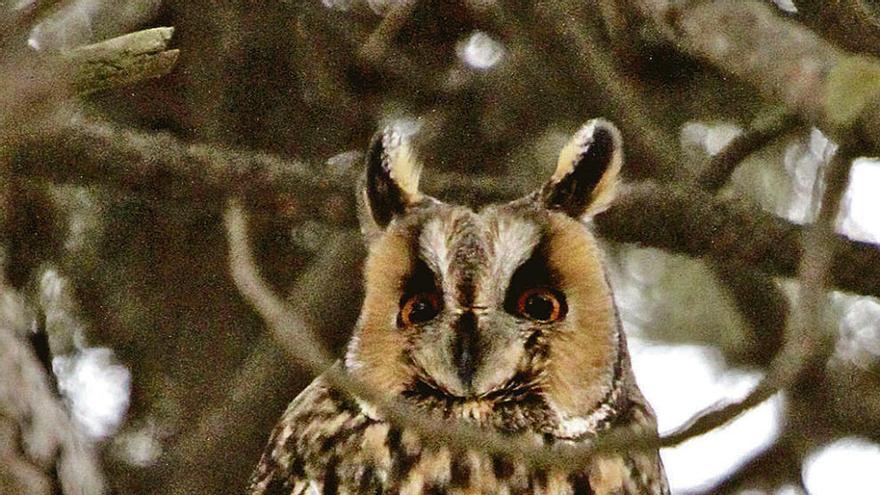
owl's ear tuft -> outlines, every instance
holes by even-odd
[[[402,214],[408,206],[419,201],[422,196],[418,189],[420,166],[414,156],[407,140],[394,127],[388,127],[373,136],[366,157],[366,173],[362,191],[366,218],[361,221],[372,221],[374,227],[384,229],[396,215]]]
[[[576,219],[585,220],[606,209],[614,198],[619,174],[623,160],[622,139],[619,131],[614,124],[603,119],[593,119],[586,124],[573,136],[560,153],[556,170],[551,178],[541,191],[539,196],[546,208],[563,212]]]

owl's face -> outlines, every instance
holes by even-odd
[[[421,194],[417,187],[417,167],[406,144],[391,130],[375,138],[368,154],[362,221],[370,249],[365,271],[367,297],[346,360],[348,370],[377,389],[479,420],[510,401],[535,401],[545,413],[559,421],[582,419],[611,393],[622,351],[616,313],[595,240],[582,221],[607,206],[611,199],[622,159],[619,134],[612,124],[596,120],[582,128],[560,154],[557,171],[541,189],[519,200],[474,211],[465,207],[446,204]]]

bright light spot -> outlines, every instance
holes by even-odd
[[[831,141],[818,128],[811,128],[809,147],[812,154],[817,158],[824,161],[828,161],[837,149],[837,144]]]
[[[335,10],[343,11],[347,11],[351,8],[352,4],[352,0],[321,0],[322,4],[326,7]]]
[[[803,476],[807,490],[812,495],[835,495],[839,494],[856,495],[877,494],[877,476],[880,465],[880,445],[858,438],[845,438],[834,442],[809,455],[805,461]]]
[[[774,2],[780,10],[790,13],[797,13],[798,9],[792,0],[773,0]]]
[[[838,225],[841,232],[851,238],[868,242],[880,243],[880,198],[877,192],[880,188],[880,161],[861,158],[854,161],[851,171],[843,208]],[[812,203],[818,175],[826,165],[837,148],[836,144],[830,141],[817,129],[812,129],[808,144],[795,144],[787,150],[784,163],[792,179],[793,194],[787,217],[796,222],[802,223],[811,222],[815,214]]]
[[[808,223],[812,221],[815,215],[813,199],[817,178],[821,169],[830,159],[838,145],[828,140],[822,132],[815,128],[811,130],[808,143],[799,143],[792,146],[786,151],[784,159],[785,167],[792,179],[792,195],[790,204],[785,216],[792,221],[798,223]]]
[[[797,487],[790,485],[785,485],[777,490],[774,495],[804,495],[804,492]]]
[[[123,459],[128,464],[140,467],[148,467],[154,464],[159,458],[162,452],[161,433],[154,421],[148,420],[143,427],[135,429],[129,428],[114,439],[115,448],[115,453]]]
[[[697,149],[701,153],[705,153],[711,156],[715,155],[725,148],[731,141],[742,133],[742,129],[734,125],[727,123],[707,123],[695,121],[683,125],[680,132],[680,139],[683,146],[687,148]]]
[[[53,359],[53,370],[58,378],[59,387],[62,393],[69,399],[73,416],[89,435],[94,438],[104,438],[115,432],[121,423],[128,408],[131,376],[127,368],[117,363],[111,350],[107,348],[87,348],[71,356],[61,356]]]
[[[760,374],[728,369],[723,366],[721,355],[710,348],[691,345],[649,345],[637,339],[629,338],[632,361],[639,386],[657,413],[661,433],[677,427],[700,411],[722,400],[735,400],[747,394],[760,379]],[[662,456],[673,492],[692,490],[705,487],[769,445],[778,433],[778,417],[783,401],[778,395],[725,426],[676,447],[662,450]]]
[[[97,0],[77,0],[66,5],[33,27],[28,38],[28,46],[35,50],[43,50],[58,51],[67,50],[86,43],[90,40],[93,34],[92,19],[102,6],[101,2]]]
[[[880,161],[865,159],[854,160],[850,175],[848,188],[845,198],[846,212],[840,225],[842,233],[852,238],[869,242],[880,243],[880,190]]]
[[[380,123],[382,128],[392,128],[395,132],[399,134],[402,139],[411,139],[414,135],[418,133],[422,126],[422,123],[416,118],[404,116],[398,116],[393,118],[384,118]]]
[[[458,44],[457,51],[459,56],[465,63],[474,68],[483,70],[488,69],[496,64],[503,58],[505,51],[503,45],[495,40],[485,33],[476,31],[466,40]]]
[[[835,356],[868,370],[880,356],[880,329],[877,324],[880,319],[880,303],[875,298],[832,292],[831,299],[836,309],[835,313],[840,315],[838,328],[840,337],[836,343]]]
[[[367,3],[371,10],[377,14],[382,15],[386,13],[390,9],[397,5],[407,3],[414,0],[367,0]],[[347,0],[328,0],[332,3],[342,3]]]

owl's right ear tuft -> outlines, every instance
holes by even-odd
[[[373,136],[366,157],[366,170],[361,192],[363,199],[362,223],[365,231],[386,228],[395,216],[403,214],[408,206],[418,202],[422,197],[418,187],[420,167],[412,152],[410,145],[400,132],[389,126]]]

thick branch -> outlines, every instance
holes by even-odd
[[[670,2],[658,0],[640,0],[639,5],[643,13],[652,18],[670,40],[691,54],[752,85],[765,95],[781,102],[805,120],[822,128],[837,138],[848,137],[853,133],[868,143],[875,151],[880,150],[880,133],[875,132],[880,124],[880,62],[872,57],[852,55],[836,48],[805,27],[776,15],[767,2],[738,0],[720,0],[704,2]]]
[[[798,0],[796,4],[797,8],[797,19],[844,48],[855,52],[872,54],[876,56],[880,55],[880,7],[875,0],[838,0],[831,2],[824,0]]]
[[[753,266],[769,274],[794,277],[803,252],[800,244],[803,228],[737,199],[722,199],[692,188],[642,182],[629,187],[615,203],[614,207],[595,219],[600,232],[609,239],[663,249],[676,253]],[[831,285],[843,290],[867,295],[880,296],[880,250],[876,245],[851,240],[841,235],[834,235],[833,242],[835,255],[831,269]]]
[[[287,215],[293,219],[322,219],[329,222],[355,225],[353,186],[360,171],[360,153],[348,153],[335,157],[320,167],[263,153],[236,151],[199,143],[187,144],[168,134],[143,132],[123,129],[108,123],[95,122],[85,119],[74,119],[69,122],[53,126],[19,146],[11,156],[13,173],[28,177],[42,178],[65,183],[105,185],[148,198],[181,200],[199,203],[219,211],[228,196],[241,196],[252,202],[285,203]],[[460,199],[480,202],[510,198],[524,191],[518,184],[498,178],[483,180],[460,176],[426,177],[432,187],[446,199]]]
[[[266,154],[226,150],[200,144],[185,144],[170,136],[118,129],[111,125],[83,121],[50,130],[17,149],[12,158],[13,173],[65,183],[98,184],[147,197],[200,202],[204,207],[221,209],[226,196],[239,195],[251,202],[287,205],[291,220],[310,219],[355,226],[352,186],[359,171],[356,153],[320,169]],[[803,228],[737,199],[720,199],[695,188],[639,181],[626,189],[613,208],[595,219],[600,233],[611,240],[664,249],[676,253],[748,265],[773,275],[793,277],[803,252],[799,242]],[[835,256],[831,270],[831,284],[841,290],[880,297],[880,248],[839,235],[834,238]],[[538,186],[515,178],[506,179],[426,173],[426,190],[444,199],[476,203],[511,199]]]
[[[160,27],[136,32],[75,49],[65,55],[66,63],[72,64],[68,72],[71,76],[71,84],[75,93],[86,94],[130,85],[137,82],[162,76],[171,71],[178,58],[179,50],[168,50],[174,29],[170,27]]]

